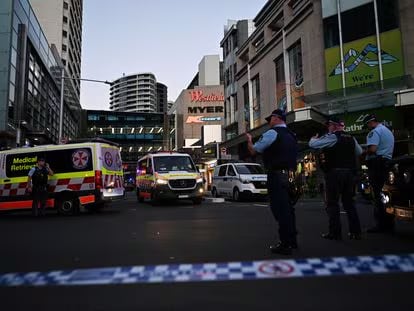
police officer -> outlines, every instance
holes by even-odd
[[[381,199],[381,191],[387,176],[387,163],[392,159],[394,147],[394,137],[392,133],[388,128],[378,121],[375,115],[369,115],[365,117],[363,122],[366,124],[370,131],[367,136],[367,153],[366,158],[370,183],[371,183],[375,200],[374,215],[376,222],[375,226],[367,230],[368,233],[389,232],[394,232],[394,220],[393,215],[387,214],[385,211],[385,207]]]
[[[340,120],[331,116],[327,121],[328,133],[320,138],[316,135],[309,140],[309,147],[316,149],[323,149],[325,157],[326,203],[329,221],[329,232],[321,234],[323,238],[333,240],[342,240],[339,201],[341,196],[343,206],[348,215],[349,233],[349,238],[358,240],[361,239],[361,228],[358,214],[355,207],[354,196],[354,181],[357,164],[357,157],[362,154],[362,148],[351,135],[345,132]]]
[[[285,114],[282,110],[278,109],[272,112],[272,114],[265,118],[271,128],[263,134],[259,141],[253,145],[252,136],[246,133],[249,153],[254,156],[258,153],[262,155],[265,168],[267,172],[267,184],[270,201],[270,206],[273,216],[279,224],[279,234],[280,242],[270,247],[272,253],[283,254],[287,255],[292,253],[292,248],[297,248],[296,229],[296,220],[293,206],[289,196],[289,174],[296,170],[297,146],[296,135],[288,129],[286,125],[286,118]]]
[[[34,216],[43,215],[45,215],[46,202],[48,193],[48,176],[53,174],[53,172],[43,157],[38,157],[37,164],[30,170],[28,174],[27,187],[27,191],[32,194],[32,200],[33,198],[32,207],[32,212]]]

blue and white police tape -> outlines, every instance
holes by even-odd
[[[193,282],[216,281],[247,280],[336,276],[349,275],[397,273],[414,272],[414,254],[397,255],[317,258],[289,260],[274,260],[239,262],[192,264],[176,264],[144,266],[116,267],[45,272],[11,273],[0,275],[0,286],[57,286],[86,285],[154,283]]]

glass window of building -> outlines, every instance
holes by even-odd
[[[253,110],[254,126],[256,127],[260,125],[260,114],[261,108],[260,87],[260,79],[259,74],[252,79],[252,96]]]
[[[303,69],[302,58],[301,47],[301,43],[299,40],[298,42],[294,44],[291,48],[288,53],[289,55],[289,60],[291,84],[296,85],[301,85],[303,81]]]

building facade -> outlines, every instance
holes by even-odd
[[[238,106],[236,123],[240,134],[249,131],[257,138],[267,127],[264,118],[278,107],[288,112],[288,122],[291,128],[297,132],[300,143],[305,148],[310,137],[324,129],[323,123],[325,115],[337,115],[346,120],[349,128],[363,144],[366,133],[361,124],[362,116],[368,113],[377,113],[385,122],[392,123],[397,140],[406,141],[408,136],[399,132],[412,122],[410,103],[414,101],[411,95],[413,67],[413,19],[407,18],[414,15],[413,3],[405,0],[351,0],[347,1],[333,0],[312,1],[308,0],[289,1],[285,0],[269,0],[254,19],[255,30],[249,38],[237,51],[237,96]],[[228,149],[234,158],[246,157],[246,143],[242,134],[221,144]],[[408,143],[402,147],[396,146],[397,154],[407,153]]]
[[[0,15],[2,19],[0,27],[1,44],[0,49],[0,143],[2,148],[7,148],[27,144],[58,143],[59,127],[62,126],[64,137],[72,138],[78,135],[79,125],[78,125],[80,106],[73,106],[66,99],[63,103],[63,121],[60,125],[59,118],[60,114],[61,74],[63,66],[54,45],[50,46],[35,13],[28,0],[5,0],[0,2]],[[75,93],[70,84],[65,84],[65,94],[69,95]]]
[[[81,64],[83,9],[83,0],[29,0],[49,43],[55,45],[64,65],[69,77],[81,78]],[[80,94],[80,80],[70,80],[74,85],[79,102]]]
[[[192,80],[188,88],[182,91],[169,111],[169,114],[173,115],[175,119],[175,149],[190,148],[194,144],[200,141],[202,137],[202,127],[208,125],[223,125],[224,119],[224,90],[221,77],[222,66],[218,55],[209,55],[204,57],[199,64],[199,71]]]
[[[162,83],[157,82],[156,84],[157,90],[157,112],[163,113],[167,113],[168,109],[168,89],[166,85]]]
[[[237,59],[236,54],[239,47],[247,40],[254,30],[254,25],[252,20],[243,20],[237,21],[229,20],[224,30],[224,37],[220,43],[220,45],[223,50],[223,63],[224,79],[225,111],[224,132],[224,136],[226,140],[236,137],[239,133],[238,124],[238,113],[239,113],[237,97],[237,91],[238,85],[236,80],[237,66]]]
[[[157,112],[157,84],[155,75],[151,73],[141,73],[139,74],[126,75],[114,81],[113,82],[110,89],[110,110],[122,112]]]
[[[164,114],[160,113],[140,113],[124,112],[85,110],[83,113],[83,128],[82,132],[84,137],[100,137],[114,142],[120,145],[122,161],[134,165],[139,157],[151,152],[164,150]]]

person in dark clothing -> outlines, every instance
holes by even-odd
[[[47,163],[45,163],[45,158],[39,157],[36,165],[30,170],[28,174],[27,187],[27,191],[32,194],[32,212],[34,216],[45,215],[45,211],[47,198],[48,194],[48,176],[53,174],[53,172]]]
[[[368,233],[394,232],[395,223],[393,215],[387,214],[383,203],[381,199],[381,192],[387,177],[387,166],[393,155],[394,147],[394,137],[392,132],[388,128],[378,121],[375,115],[369,115],[364,118],[364,123],[370,130],[367,136],[367,150],[366,161],[368,168],[369,179],[372,187],[375,200],[374,215],[376,222],[375,226],[367,230]]]
[[[355,175],[357,166],[357,157],[362,154],[362,149],[355,139],[343,130],[343,125],[339,119],[332,117],[327,120],[328,132],[329,133],[319,138],[316,134],[309,142],[309,147],[316,149],[323,149],[325,160],[326,200],[326,205],[329,221],[329,232],[321,234],[323,238],[333,240],[342,240],[339,201],[341,197],[343,206],[348,215],[349,233],[349,238],[358,240],[361,239],[361,228],[358,214],[355,207],[354,196]]]
[[[259,141],[253,145],[251,134],[246,133],[249,153],[254,156],[258,153],[262,154],[264,165],[267,172],[267,185],[270,202],[270,208],[275,219],[279,224],[279,236],[280,242],[270,247],[272,253],[283,254],[287,255],[292,253],[292,249],[297,248],[296,229],[296,220],[293,205],[289,195],[289,179],[296,169],[297,147],[296,135],[288,129],[285,122],[286,116],[282,110],[278,109],[273,111],[271,115],[265,118],[271,128],[263,134]]]

